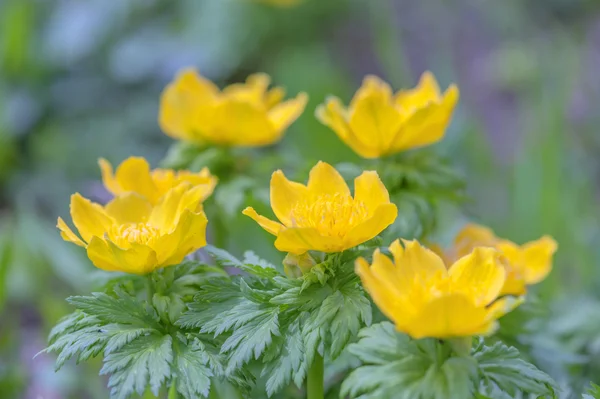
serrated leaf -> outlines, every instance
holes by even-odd
[[[172,339],[170,335],[163,335],[154,334],[141,337],[124,346],[119,350],[106,355],[100,374],[110,374],[108,386],[111,390],[111,398],[120,399],[125,399],[135,392],[141,396],[149,383],[154,396],[158,396],[160,387],[171,374],[171,364],[173,360]]]
[[[218,265],[222,266],[242,268],[245,265],[241,261],[234,256],[228,252],[222,249],[209,245],[208,245],[203,248],[214,258]]]
[[[176,380],[177,391],[187,399],[194,399],[200,397],[207,397],[209,393],[211,381],[210,379],[214,374],[207,365],[209,360],[204,351],[184,346],[177,354],[174,363],[174,373]]]
[[[523,360],[519,356],[519,352],[516,348],[507,346],[501,342],[497,342],[492,346],[480,346],[473,355],[479,366],[481,379],[485,384],[486,389],[490,389],[495,385],[501,390],[513,397],[519,393],[527,393],[539,395],[552,395],[556,388],[556,384],[552,378],[531,364]]]

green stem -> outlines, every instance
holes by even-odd
[[[168,393],[168,399],[178,399],[178,395],[176,387],[176,379],[173,379],[171,382],[171,386]]]
[[[316,353],[315,358],[312,365],[308,371],[307,382],[307,399],[324,399],[324,365],[323,358],[320,354]]]
[[[146,286],[147,298],[148,302],[152,302],[152,300],[154,293],[154,284],[152,278],[152,273],[150,273],[146,275]]]

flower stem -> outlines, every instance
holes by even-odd
[[[152,302],[152,300],[154,293],[154,285],[152,277],[152,273],[150,273],[146,275],[146,286],[147,298],[148,302]]]
[[[323,358],[320,354],[316,353],[312,366],[308,369],[307,384],[307,399],[324,399],[324,363]]]
[[[168,393],[168,399],[178,399],[178,395],[176,387],[176,381],[174,378],[171,383],[171,386]]]

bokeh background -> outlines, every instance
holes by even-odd
[[[584,355],[600,354],[600,209],[599,203],[600,161],[600,4],[597,0],[297,0],[0,0],[0,398],[107,398],[106,381],[97,376],[98,364],[69,365],[55,375],[52,355],[32,357],[43,348],[49,328],[70,309],[63,299],[69,295],[89,292],[99,281],[80,248],[63,242],[54,226],[57,216],[68,216],[69,195],[77,191],[101,201],[107,197],[99,181],[98,157],[118,162],[130,155],[144,155],[156,166],[173,142],[161,133],[156,120],[160,92],[182,66],[193,66],[220,85],[244,80],[250,72],[268,72],[276,84],[285,86],[291,94],[305,90],[311,97],[306,111],[276,148],[278,158],[337,163],[359,159],[312,116],[316,106],[332,93],[348,101],[366,74],[377,74],[397,88],[413,86],[424,69],[433,71],[444,88],[453,81],[461,88],[461,101],[445,140],[436,146],[466,177],[470,199],[460,212],[448,210],[439,236],[449,235],[467,216],[493,227],[500,235],[521,243],[551,233],[560,245],[552,275],[536,289],[547,309],[567,306],[559,326],[572,350]],[[260,255],[275,257],[271,241],[248,219],[232,217],[229,228],[237,232],[228,244],[234,252],[253,247]]]

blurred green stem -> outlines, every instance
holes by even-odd
[[[176,387],[176,379],[174,378],[171,383],[171,386],[168,393],[168,399],[177,399],[178,397],[178,395]]]
[[[323,358],[320,354],[316,353],[313,363],[308,372],[307,381],[307,399],[324,399],[324,363]]]
[[[148,302],[151,302],[154,294],[154,284],[152,278],[153,273],[150,273],[146,275],[146,286],[147,298]]]

